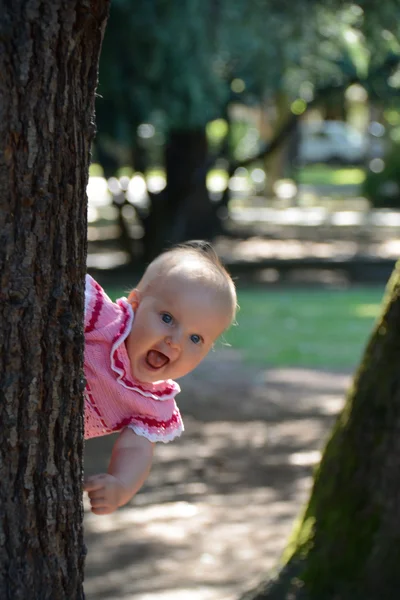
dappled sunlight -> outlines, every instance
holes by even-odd
[[[86,499],[85,532],[88,551],[86,574],[86,595],[89,600],[113,600],[119,598],[141,600],[197,599],[202,600],[233,600],[275,565],[284,547],[294,520],[310,489],[313,469],[318,460],[332,422],[341,407],[350,376],[345,374],[303,369],[258,370],[245,365],[237,351],[220,349],[181,382],[183,390],[180,406],[185,418],[186,432],[176,443],[157,446],[153,470],[143,489],[129,505],[108,516],[99,517],[89,513]],[[113,435],[87,442],[85,466],[89,473],[105,467],[113,441]]]
[[[388,210],[382,209],[378,212],[378,210],[375,215],[375,219],[376,225],[389,227],[396,228],[400,227],[400,213]]]
[[[392,240],[388,240],[382,243],[381,248],[381,252],[380,252],[382,256],[400,256],[400,240],[398,239],[394,239]]]
[[[343,209],[337,207],[334,209],[327,206],[309,206],[277,207],[268,205],[260,206],[251,206],[245,207],[232,205],[230,209],[230,216],[235,223],[252,224],[264,223],[276,226],[280,225],[285,226],[291,225],[297,227],[300,233],[302,228],[310,228],[320,225],[336,229],[336,236],[339,232],[341,227],[353,227],[352,233],[359,233],[360,228],[365,232],[373,226],[375,231],[380,227],[390,228],[395,235],[400,225],[400,214],[393,211],[374,211]],[[332,238],[332,229],[329,229]],[[318,230],[314,233],[317,237]]]
[[[103,177],[93,177],[93,176],[89,178],[87,189],[87,193],[88,197],[89,207],[99,207],[108,206],[111,202],[111,195],[108,187],[107,180]]]
[[[295,197],[297,193],[297,186],[293,181],[289,180],[278,180],[274,185],[274,191],[277,197],[283,199],[291,199]]]
[[[310,390],[328,390],[332,393],[332,390],[342,391],[349,381],[349,375],[338,372],[334,377],[331,372],[327,370],[318,370],[302,368],[284,368],[280,369],[274,369],[265,372],[264,380],[266,384],[272,384],[284,386],[301,386],[301,392],[303,393],[303,386]],[[315,405],[319,401],[326,401],[328,396],[316,397],[309,398],[309,402]]]
[[[337,213],[332,214],[331,221],[333,225],[344,226],[353,226],[362,224],[363,216],[361,213],[353,211],[342,211]]]
[[[87,266],[89,269],[92,268],[104,270],[112,269],[120,266],[129,262],[129,257],[127,253],[122,251],[118,251],[111,253],[106,251],[104,252],[98,252],[94,254],[89,255],[87,259]]]
[[[295,259],[304,258],[310,256],[321,258],[331,258],[341,256],[353,256],[357,251],[357,244],[352,241],[343,241],[334,243],[330,242],[317,242],[294,240],[267,240],[257,237],[256,237],[237,243],[234,248],[230,249],[230,255],[233,259],[242,260],[255,261],[268,258]]]
[[[360,304],[354,308],[354,315],[359,318],[377,318],[381,311],[381,304]]]
[[[179,514],[183,503],[155,505],[158,516],[154,521],[145,507],[135,508],[137,515],[126,522],[126,527],[120,528],[121,522],[114,516],[110,516],[109,523],[115,522],[115,528],[95,529],[87,522],[85,528],[91,530],[89,535],[106,536],[104,543],[95,543],[92,551],[89,542],[89,559],[94,577],[87,577],[86,592],[89,598],[124,598],[130,593],[141,599],[151,592],[152,600],[161,600],[176,590],[213,591],[218,594],[217,598],[232,598],[268,567],[272,568],[284,544],[285,536],[281,529],[289,527],[302,492],[300,486],[289,501],[280,500],[279,495],[267,488],[258,490],[250,497],[248,493],[234,492],[226,497],[209,495],[193,509],[191,517]],[[132,511],[121,509],[121,513]]]
[[[196,589],[190,588],[177,589],[162,591],[160,590],[157,594],[157,600],[221,600],[220,592],[200,585],[195,588]],[[131,596],[132,600],[154,600],[155,598],[154,593],[148,594],[144,594]]]
[[[127,526],[143,524],[153,526],[157,526],[157,522],[162,522],[174,519],[178,517],[181,519],[189,519],[198,513],[198,507],[192,504],[185,502],[178,502],[167,505],[154,505],[142,507],[140,511],[136,508],[129,508],[125,507],[113,514],[100,517],[93,514],[88,515],[86,519],[86,523],[93,531],[105,533],[109,531],[124,530]]]
[[[149,207],[149,199],[147,191],[147,187],[145,178],[140,174],[135,174],[130,180],[128,184],[126,194],[126,198],[131,204],[136,205],[142,207]]]
[[[215,193],[222,192],[225,190],[228,184],[228,177],[226,172],[221,170],[213,170],[208,173],[207,178],[207,186],[210,191]]]
[[[154,174],[156,175],[148,176],[146,179],[149,192],[154,193],[160,193],[166,186],[166,182],[165,175],[159,174]]]
[[[301,466],[310,466],[318,464],[321,458],[321,452],[316,450],[313,451],[294,453],[289,456],[289,460],[290,464]]]

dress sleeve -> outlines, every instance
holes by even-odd
[[[103,291],[100,285],[87,273],[85,280],[85,296],[84,319],[85,334],[94,328],[94,321],[96,320],[101,307]]]
[[[145,414],[136,415],[131,417],[121,424],[121,427],[129,427],[138,435],[140,435],[152,442],[160,442],[167,443],[180,436],[184,430],[184,427],[180,412],[174,399],[172,399],[161,403],[153,401],[155,405],[162,406],[162,414],[158,411],[151,411],[153,414]],[[155,412],[159,412],[159,414],[154,414]]]

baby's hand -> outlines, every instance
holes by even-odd
[[[84,491],[88,492],[91,505],[91,509],[94,514],[101,515],[109,514],[115,511],[120,506],[126,502],[127,490],[117,478],[110,474],[98,474],[100,475],[91,476],[86,479],[84,483]]]

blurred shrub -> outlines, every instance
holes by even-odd
[[[367,197],[373,207],[380,208],[400,208],[400,144],[392,144],[387,156],[383,159],[372,159],[364,182],[362,188],[363,195]]]

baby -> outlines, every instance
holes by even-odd
[[[88,493],[93,513],[100,515],[111,513],[131,499],[144,483],[151,467],[154,442],[169,442],[183,432],[183,423],[174,398],[181,388],[173,381],[192,371],[206,356],[217,338],[229,327],[235,316],[237,300],[234,284],[209,243],[193,241],[177,246],[163,253],[149,265],[138,285],[128,296],[113,303],[92,277],[87,276],[85,298],[85,375],[87,381],[85,391],[85,439],[121,431],[114,445],[107,473],[86,478],[84,488]]]

